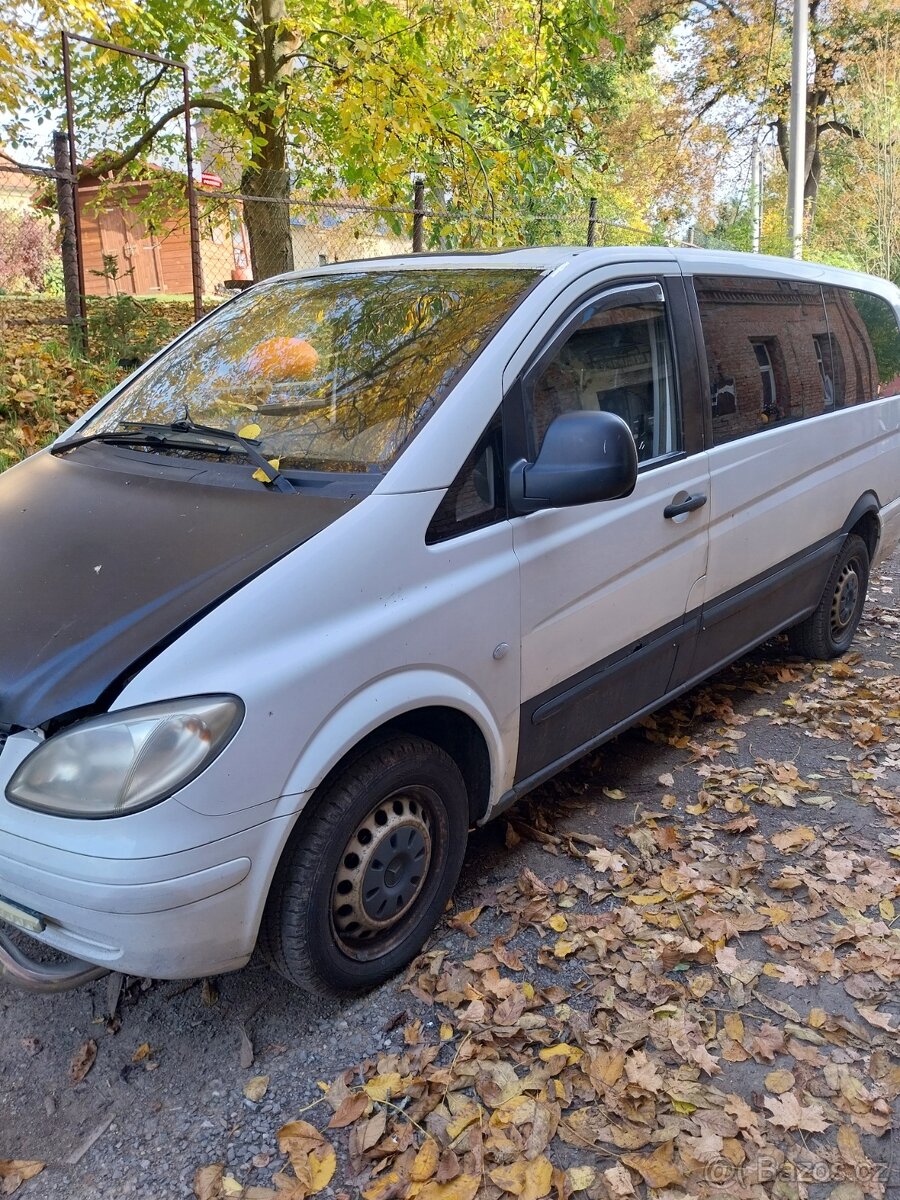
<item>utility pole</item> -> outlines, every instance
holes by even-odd
[[[791,253],[793,258],[802,259],[806,149],[806,120],[808,41],[808,0],[794,0],[792,38],[792,71],[790,125],[788,207],[791,237]]]
[[[758,134],[753,143],[751,159],[751,193],[752,215],[752,253],[760,253],[762,214],[762,166]]]

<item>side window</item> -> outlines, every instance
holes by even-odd
[[[431,544],[449,539],[506,519],[507,514],[502,454],[502,420],[498,410],[442,499],[429,525],[426,535],[426,543]]]
[[[663,301],[650,301],[621,306],[588,308],[579,324],[534,377],[526,393],[533,454],[536,458],[550,423],[556,416],[570,411],[601,410],[612,412],[626,421],[635,439],[640,463],[677,451],[682,448],[682,433],[676,404],[673,363]]]
[[[895,312],[889,303],[881,297],[862,291],[826,285],[824,294],[836,384],[836,407],[850,406],[889,396],[900,394],[900,330]]]
[[[773,279],[707,275],[695,279],[709,373],[713,439],[716,445],[763,431],[778,422],[812,415],[834,406],[836,371],[829,348],[827,321],[819,285]],[[829,392],[822,364],[827,359],[832,383]]]

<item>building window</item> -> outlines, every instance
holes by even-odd
[[[761,412],[767,422],[782,419],[783,412],[779,404],[778,391],[769,343],[765,341],[751,341],[760,373],[762,392],[762,403]]]
[[[814,335],[816,358],[822,382],[825,412],[844,407],[845,399],[845,375],[843,359],[839,343],[833,333]]]

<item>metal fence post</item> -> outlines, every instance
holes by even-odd
[[[54,131],[53,136],[54,166],[56,173],[56,198],[61,236],[60,252],[62,268],[66,316],[69,323],[69,339],[72,352],[79,355],[83,352],[83,334],[78,259],[78,246],[75,221],[75,187],[69,168],[68,136],[64,131]]]
[[[189,230],[194,321],[198,321],[203,316],[202,299],[202,268],[198,208],[196,188],[193,172],[193,154],[189,74],[187,65],[182,65],[186,159],[187,193],[189,217]]]
[[[587,246],[595,246],[597,201],[597,197],[591,197],[589,203],[589,208],[587,228]]]
[[[414,253],[422,252],[423,248],[424,234],[425,201],[425,187],[423,179],[417,178],[414,184],[413,224],[412,248]]]

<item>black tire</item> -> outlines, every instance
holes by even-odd
[[[846,539],[836,559],[820,601],[814,612],[802,622],[788,631],[789,642],[794,652],[812,660],[828,660],[841,656],[849,649],[859,623],[865,601],[869,577],[869,553],[865,542],[859,535],[851,534]]]
[[[398,735],[363,748],[349,759],[300,818],[274,876],[262,923],[261,946],[272,965],[292,983],[317,994],[350,995],[366,991],[393,975],[417,954],[442,913],[458,879],[465,852],[468,824],[468,800],[464,781],[454,761],[439,747],[415,735]]]

